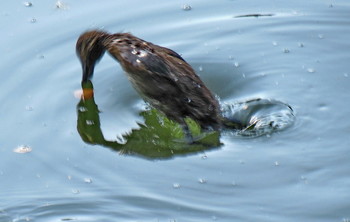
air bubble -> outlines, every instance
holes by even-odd
[[[284,48],[283,51],[285,53],[290,53],[290,50],[288,48]]]
[[[234,65],[236,68],[240,66],[241,65],[237,62],[234,62]]]

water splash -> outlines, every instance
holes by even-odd
[[[273,133],[273,132],[282,130],[292,125],[295,119],[294,110],[287,104],[276,100],[268,99],[259,99],[248,100],[231,104],[223,104],[222,107],[223,116],[228,119],[236,121],[240,121],[242,124],[246,126],[244,129],[236,131],[235,134],[239,136],[244,136],[255,137]]]

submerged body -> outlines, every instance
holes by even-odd
[[[219,103],[214,96],[195,73],[191,67],[182,57],[172,50],[151,43],[138,38],[128,33],[109,34],[101,31],[88,31],[80,36],[77,42],[76,49],[83,68],[83,81],[89,80],[92,76],[95,63],[100,59],[105,51],[106,51],[118,61],[126,73],[133,86],[146,102],[163,113],[169,118],[181,124],[186,128],[187,126],[184,120],[187,116],[196,121],[204,129],[220,129],[225,123],[221,114]]]

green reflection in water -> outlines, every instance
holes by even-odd
[[[130,133],[125,133],[122,138],[123,143],[116,141],[109,141],[104,138],[100,125],[99,111],[94,99],[92,91],[94,87],[90,81],[82,84],[85,96],[81,99],[77,105],[77,116],[78,114],[77,127],[78,131],[83,141],[89,144],[101,145],[110,148],[123,154],[140,156],[149,159],[163,159],[197,153],[203,151],[217,148],[221,145],[220,140],[220,133],[216,131],[206,132],[202,132],[198,124],[194,121],[190,119],[186,119],[189,128],[194,139],[193,143],[186,142],[185,136],[182,127],[175,122],[170,120],[158,111],[154,109],[143,111],[139,114],[144,118],[144,123],[138,124],[140,129],[132,129]]]

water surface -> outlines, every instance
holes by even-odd
[[[9,1],[0,3],[0,24],[3,31],[0,45],[1,59],[0,111],[1,115],[0,140],[0,221],[244,221],[350,221],[349,137],[350,123],[348,116],[349,102],[349,49],[350,27],[349,16],[350,4],[346,1],[239,1],[175,1],[167,2],[156,0],[146,2],[135,0],[123,3],[118,1],[67,1],[55,2],[33,2],[31,8],[21,2]],[[80,100],[74,97],[74,91],[80,89],[81,68],[75,53],[75,41],[82,32],[93,28],[102,28],[111,32],[127,31],[147,40],[170,48],[181,54],[194,68],[210,89],[218,95],[223,103],[232,103],[257,98],[275,99],[292,105],[296,115],[295,123],[285,130],[259,137],[247,138],[225,134],[220,137],[221,147],[159,160],[124,154],[100,145],[92,145],[84,142],[77,131],[77,106]],[[111,57],[105,56],[96,68],[94,78],[95,102],[101,112],[99,116],[104,137],[109,140],[115,140],[125,133],[137,128],[145,120],[139,114],[145,109],[144,103],[132,88],[120,67]],[[13,150],[22,145],[30,146],[31,152],[18,153]],[[250,14],[272,14],[272,16],[250,17],[236,17]],[[184,4],[191,5],[191,10],[183,10]]]

